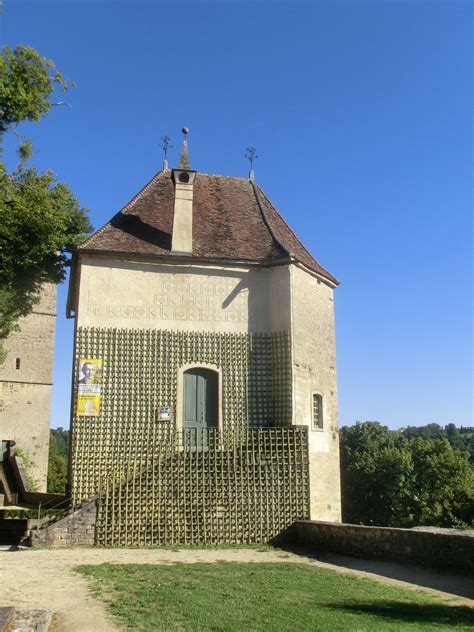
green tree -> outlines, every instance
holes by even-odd
[[[413,471],[413,464],[407,446],[407,440],[401,435],[393,432],[376,422],[357,422],[355,426],[341,428],[341,473],[343,508],[343,520],[347,522],[378,525],[403,526],[410,506],[410,482]]]
[[[66,489],[68,470],[68,456],[60,451],[55,433],[51,430],[50,434],[49,455],[48,465],[47,486],[48,491],[54,493],[60,493],[64,494]]]
[[[0,341],[16,328],[19,317],[28,314],[39,299],[38,292],[44,283],[60,283],[64,278],[69,252],[82,241],[91,229],[86,210],[81,207],[67,185],[58,182],[51,171],[40,173],[28,163],[32,153],[32,147],[30,141],[21,141],[19,148],[19,163],[12,172],[8,172],[4,160],[0,162]],[[5,133],[12,131],[23,121],[37,121],[51,110],[54,104],[51,98],[57,88],[67,90],[70,86],[61,73],[55,71],[53,62],[44,58],[32,48],[21,45],[14,49],[5,46],[0,55],[0,152]]]
[[[67,457],[69,452],[69,430],[66,430],[62,427],[58,427],[58,428],[50,430],[51,434],[55,437],[57,449],[58,449],[59,453]]]
[[[432,440],[441,439],[447,439],[452,446],[458,450],[470,452],[470,461],[474,466],[474,428],[470,427],[462,427],[458,428],[455,424],[451,423],[443,427],[435,423],[431,423],[424,426],[409,426],[401,431],[404,436],[410,439],[419,438]]]
[[[402,431],[403,435],[408,439],[417,438],[421,438],[430,440],[433,439],[443,439],[447,436],[445,428],[436,423],[431,423],[424,426],[409,426]]]
[[[420,525],[429,525],[447,527],[466,527],[474,524],[474,471],[469,462],[469,453],[458,450],[446,439],[436,439],[419,437],[407,438],[404,432],[392,431],[376,422],[358,423],[354,426],[341,428],[341,468],[343,520],[348,522],[386,526],[410,527]],[[433,431],[438,432],[437,428],[428,428],[429,437]]]
[[[415,495],[414,514],[412,520],[414,524],[435,525],[445,527],[459,526],[464,527],[474,525],[474,471],[469,462],[469,453],[458,450],[451,445],[447,439],[429,441],[417,438],[408,442],[414,465],[414,479],[412,485]]]
[[[456,449],[469,452],[470,456],[470,463],[474,466],[474,427],[463,427],[457,428],[453,423],[449,423],[445,428],[449,442]]]

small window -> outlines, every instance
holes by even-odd
[[[322,404],[323,404],[321,395],[313,392],[312,397],[312,426],[313,430],[319,429],[323,429],[323,408]]]
[[[20,358],[16,358],[15,363],[15,367],[17,371],[18,369],[19,371],[21,362]]]

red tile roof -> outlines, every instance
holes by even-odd
[[[193,257],[200,259],[211,259],[268,264],[277,263],[292,257],[334,284],[338,284],[337,279],[321,266],[299,240],[274,206],[258,186],[247,179],[198,173],[194,182],[193,213]],[[118,213],[103,227],[82,244],[78,250],[83,253],[92,252],[96,253],[159,257],[170,256],[174,207],[174,186],[170,171],[162,171],[155,175],[149,183]]]

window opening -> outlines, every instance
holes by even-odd
[[[313,429],[323,429],[323,418],[322,397],[320,394],[314,393],[312,396],[312,423]]]

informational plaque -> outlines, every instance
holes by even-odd
[[[102,359],[82,358],[79,363],[78,378],[77,412],[77,416],[88,416],[97,417],[100,413],[101,385],[102,379]]]
[[[174,407],[166,406],[161,406],[158,410],[158,420],[161,421],[169,421],[174,419]]]

